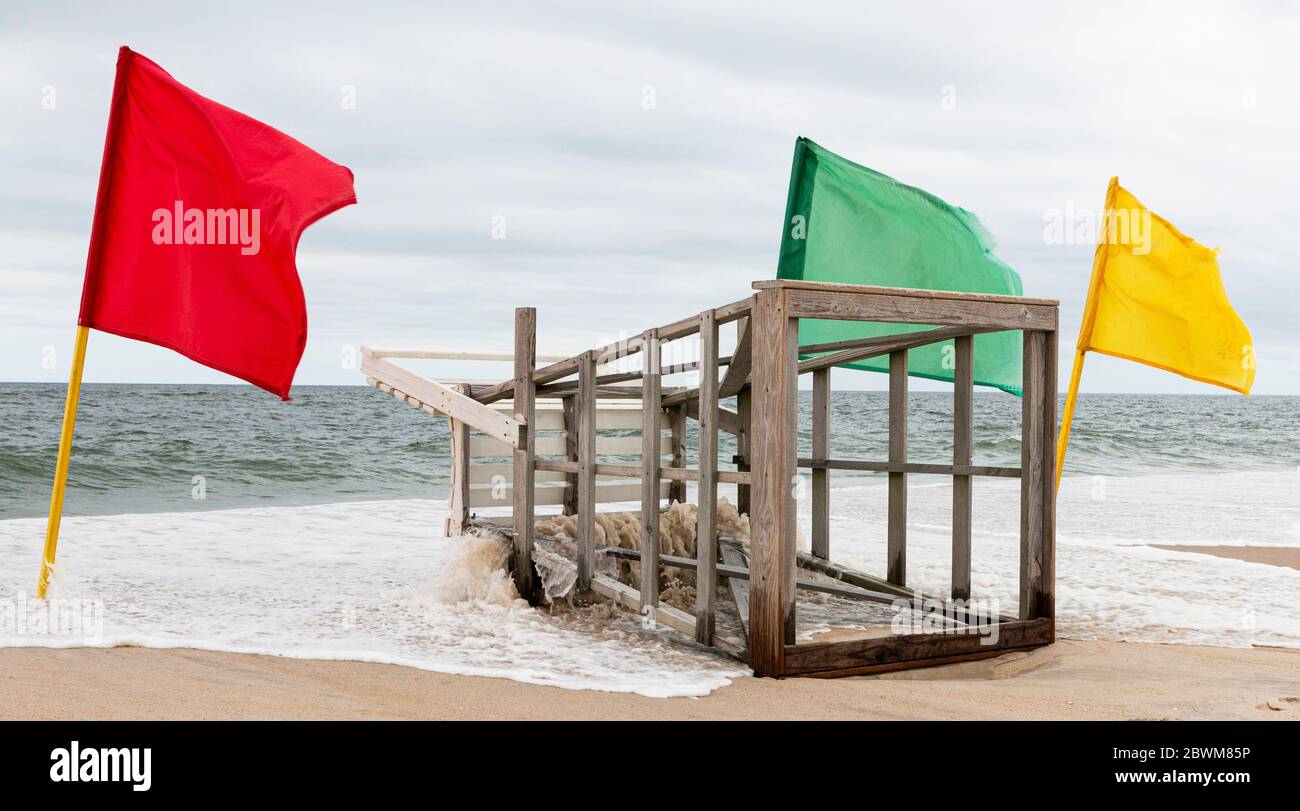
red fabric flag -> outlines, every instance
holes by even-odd
[[[351,172],[279,131],[193,92],[148,59],[122,46],[119,54],[79,319],[80,325],[168,347],[202,364],[246,380],[286,399],[305,346],[307,331],[305,299],[294,262],[301,231],[321,217],[356,201]]]

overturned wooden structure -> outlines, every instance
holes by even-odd
[[[755,282],[753,296],[585,353],[537,365],[535,309],[516,309],[512,379],[483,385],[437,383],[391,361],[408,353],[364,349],[362,370],[372,385],[452,422],[452,528],[467,522],[476,503],[473,441],[495,443],[510,462],[493,468],[498,500],[508,477],[514,576],[521,594],[535,596],[538,581],[532,562],[538,492],[578,518],[578,585],[746,660],[757,675],[845,675],[978,658],[1050,643],[1054,638],[1054,455],[1056,422],[1057,301],[1020,297],[778,280]],[[1006,329],[1023,331],[1022,465],[1018,468],[972,465],[972,336]],[[1016,616],[982,613],[964,604],[971,596],[971,480],[979,476],[1020,478],[1019,608]],[[830,368],[882,354],[889,356],[889,453],[885,461],[829,458]],[[887,571],[880,577],[838,566],[831,558],[829,472],[833,470],[879,471],[888,474]],[[799,588],[906,606],[938,605],[950,620],[948,632],[895,633],[829,642],[797,642],[795,593]],[[945,339],[955,341],[953,463],[912,463],[907,456],[907,351]],[[952,581],[948,595],[922,595],[907,586],[907,475],[946,474],[953,478]],[[684,500],[686,481],[698,483],[697,555],[693,560],[661,555],[658,532],[663,499]],[[799,318],[928,325],[929,330],[815,345],[798,344]],[[595,526],[598,501],[640,501],[642,534],[639,550],[597,550]],[[747,557],[719,536],[715,515],[718,483],[738,484],[739,509],[750,515],[751,537]],[[696,605],[691,613],[660,602],[660,574],[665,565],[696,570]],[[727,579],[746,614],[745,641],[718,633],[716,623],[719,577]],[[796,551],[796,483],[799,469],[811,469],[811,555]],[[812,374],[812,457],[796,454],[798,376]],[[637,558],[642,562],[639,589],[593,573],[598,552]],[[699,361],[662,365],[661,346],[698,335]],[[735,471],[718,469],[718,433],[736,435]],[[687,465],[686,421],[698,421],[699,451],[695,467]],[[737,334],[733,355],[720,358],[718,330],[734,323]],[[698,371],[698,386],[664,388],[662,376]],[[604,437],[597,430],[640,428],[640,437]],[[610,371],[616,362],[640,356],[640,370]],[[602,456],[639,454],[639,463],[601,461]],[[639,486],[597,485],[598,480],[639,480]],[[800,569],[831,577],[798,579]],[[547,429],[564,431],[564,438],[540,436]],[[633,406],[614,417],[618,400]],[[734,412],[718,402],[735,396]],[[538,476],[558,483],[539,489]],[[661,430],[673,432],[666,448]]]

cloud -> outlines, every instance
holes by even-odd
[[[793,139],[800,134],[978,213],[998,239],[1000,255],[1021,272],[1027,292],[1062,299],[1063,352],[1068,350],[1087,283],[1092,248],[1043,244],[1045,210],[1097,206],[1113,173],[1150,206],[1208,244],[1219,245],[1227,290],[1260,344],[1259,392],[1294,393],[1300,388],[1300,343],[1293,328],[1299,251],[1289,237],[1300,123],[1294,49],[1300,17],[1284,5],[1256,4],[1232,9],[1191,3],[1053,8],[1027,3],[980,10],[957,2],[909,9],[840,4],[529,4],[271,4],[262,2],[179,9],[166,3],[53,10],[39,4],[7,4],[0,14],[0,144],[7,166],[0,204],[0,380],[63,379],[64,373],[40,367],[43,346],[68,347],[84,261],[116,48],[126,42],[202,93],[280,128],[355,171],[360,204],[323,219],[304,235],[299,256],[313,331],[299,383],[352,383],[360,378],[338,360],[347,345],[407,343],[504,350],[515,305],[538,305],[542,351],[572,351],[745,296],[751,280],[773,275]],[[96,336],[88,380],[226,380],[157,348]],[[1133,375],[1100,366],[1089,387],[1173,391],[1206,390],[1156,371]],[[53,87],[58,106],[42,110],[42,94]]]

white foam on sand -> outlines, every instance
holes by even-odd
[[[101,635],[51,634],[16,627],[16,614],[36,621],[40,610],[30,598],[39,560],[44,519],[0,521],[0,646],[130,645],[195,648],[301,657],[385,662],[447,673],[502,677],[530,683],[661,696],[701,696],[749,672],[741,664],[666,629],[644,630],[633,615],[609,609],[549,613],[525,606],[501,568],[504,552],[491,540],[442,538],[445,505],[439,501],[410,500],[64,519],[54,597],[103,602]],[[1300,476],[1283,472],[1138,477],[1066,478],[1058,507],[1057,601],[1059,634],[1066,637],[1237,646],[1257,644],[1300,647],[1300,570],[1151,548],[1150,544],[1237,544],[1295,546],[1300,510]],[[1017,587],[1019,481],[979,478],[974,488],[973,586],[977,597],[996,597],[1004,610],[1014,610]],[[832,559],[875,574],[884,571],[886,490],[882,481],[843,481],[831,497]],[[915,476],[909,501],[908,584],[944,594],[949,584],[951,489],[942,478]],[[806,630],[849,623],[823,606],[805,615]],[[807,487],[799,504],[802,533],[809,536]]]
[[[59,571],[50,595],[65,600],[102,600],[103,635],[41,633],[32,592],[44,529],[43,518],[0,521],[0,608],[0,646],[109,646],[186,647],[298,657],[384,662],[455,674],[502,677],[535,684],[634,693],[655,697],[704,695],[750,672],[734,659],[672,636],[670,629],[644,630],[632,615],[613,614],[598,623],[590,614],[547,614],[518,600],[493,541],[442,538],[443,502],[387,501],[197,512],[65,518],[61,534]],[[12,621],[15,610],[30,615],[25,634]]]

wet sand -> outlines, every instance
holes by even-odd
[[[1204,554],[1250,562],[1260,563],[1300,570],[1300,548],[1294,547],[1203,546],[1152,545],[1157,548],[1171,551]]]
[[[490,678],[447,675],[392,665],[296,659],[182,649],[111,648],[107,649],[0,648],[0,719],[1237,719],[1300,720],[1300,651],[1262,648],[1245,649],[1064,640],[1040,650],[948,666],[845,679],[740,679],[702,699],[652,699],[634,695],[561,689]]]

